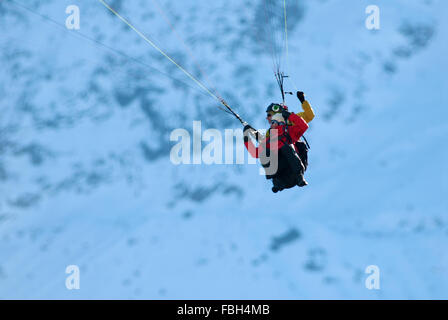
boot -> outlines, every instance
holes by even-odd
[[[272,186],[272,190],[275,194],[276,193],[280,191],[284,190],[284,188],[276,186],[274,186],[273,188]]]
[[[300,187],[303,187],[309,184],[307,182],[304,178],[303,173],[299,174],[297,185]]]

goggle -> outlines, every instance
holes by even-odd
[[[272,106],[272,111],[276,113],[280,111],[282,108],[283,107],[277,104],[276,104]]]
[[[282,106],[278,104],[272,103],[274,104],[269,105],[266,111],[268,113],[274,114],[275,113],[281,112],[283,110],[283,106]]]
[[[272,120],[271,123],[271,124],[275,124],[280,125],[285,124],[282,122],[280,122],[276,120]]]

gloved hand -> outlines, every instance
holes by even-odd
[[[305,101],[305,97],[304,92],[300,91],[297,91],[297,96],[301,103],[303,103]]]
[[[255,129],[249,125],[245,125],[243,131],[244,137],[244,141],[247,143],[249,134],[253,136],[256,140],[258,143],[259,139],[259,132]]]
[[[244,126],[243,130],[244,138],[244,142],[248,142],[249,138],[249,130],[256,130],[248,124]]]
[[[248,124],[244,126],[243,131],[244,132],[247,130],[251,130],[249,129],[256,130]]]

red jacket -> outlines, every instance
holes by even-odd
[[[263,148],[268,148],[273,149],[275,145],[278,150],[285,144],[293,144],[298,141],[308,128],[308,124],[303,120],[303,118],[293,113],[291,113],[287,121],[292,123],[288,125],[286,131],[286,125],[279,126],[277,129],[273,130],[269,129],[270,131],[269,137],[264,139],[259,145],[258,147],[255,147],[251,140],[245,139],[244,144],[251,156],[255,158],[259,158],[260,153]],[[277,141],[278,139],[278,143],[272,143],[273,147],[271,148],[271,142]]]

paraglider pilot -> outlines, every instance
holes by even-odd
[[[305,100],[303,92],[298,91],[297,96],[302,104],[303,112],[296,114],[289,112],[287,106],[279,104],[270,104],[267,109],[267,119],[270,124],[270,128],[267,132],[265,137],[260,137],[257,131],[249,125],[244,126],[244,144],[252,157],[259,158],[266,171],[266,179],[272,179],[273,184],[272,191],[275,193],[284,189],[291,188],[297,186],[302,187],[307,185],[303,175],[307,167],[307,153],[308,149],[305,143],[299,140],[308,128],[308,122],[312,121],[314,117],[314,113],[309,103]],[[267,168],[272,165],[273,158],[277,161],[274,172],[270,172]],[[249,138],[250,134],[259,143],[257,148]]]

